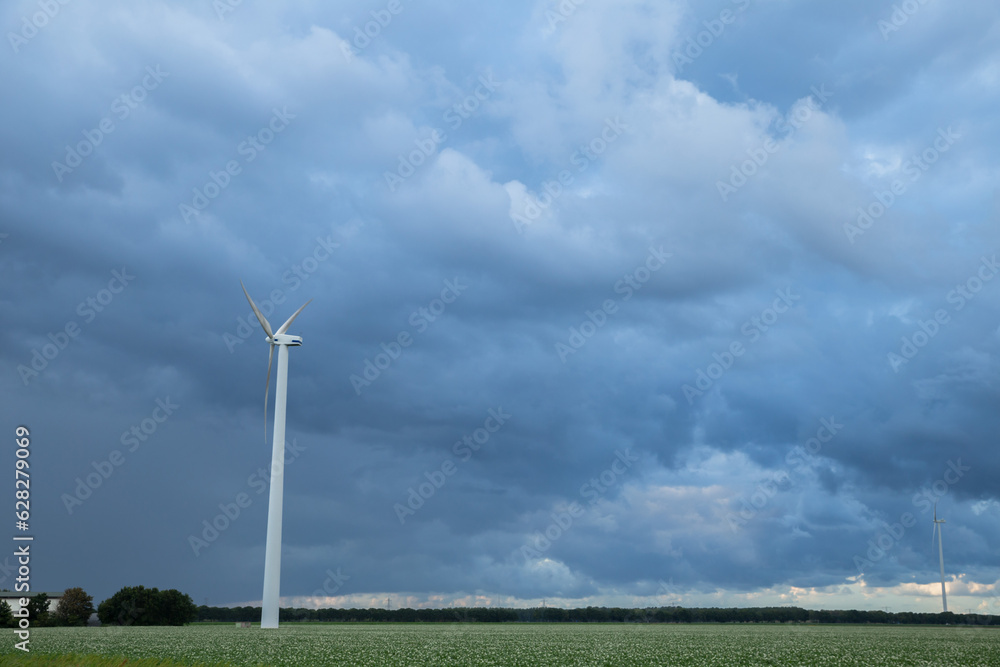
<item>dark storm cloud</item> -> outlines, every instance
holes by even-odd
[[[344,605],[409,594],[412,604],[444,604],[476,593],[515,603],[548,597],[602,604],[662,602],[664,585],[690,602],[856,606],[875,589],[900,606],[938,575],[928,539],[930,502],[947,512],[948,570],[974,607],[997,581],[996,422],[997,251],[995,164],[997,51],[985,38],[997,21],[986,2],[958,10],[927,2],[885,37],[879,24],[894,6],[851,3],[832,9],[773,2],[654,7],[642,2],[522,3],[461,12],[444,5],[409,5],[387,20],[379,3],[262,7],[241,3],[219,14],[210,3],[93,6],[76,0],[4,53],[3,89],[15,92],[0,124],[0,253],[7,422],[33,428],[40,580],[51,590],[80,584],[101,599],[127,583],[177,587],[216,604],[259,600],[269,457],[262,414],[267,347],[239,287],[240,279],[275,324],[313,298],[293,327],[305,343],[291,352],[282,593],[302,600],[324,587]],[[40,5],[21,1],[0,17],[19,36]],[[677,58],[704,29],[711,35],[689,64]]]

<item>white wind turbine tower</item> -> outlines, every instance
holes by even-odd
[[[942,533],[941,524],[945,523],[945,519],[938,519],[936,513],[936,507],[937,503],[934,504],[934,529],[932,533],[932,546],[935,531],[937,533],[939,548],[940,569],[941,579],[941,590],[943,609],[944,612],[948,612],[947,603],[945,582],[943,552]]]
[[[272,331],[269,323],[252,300],[241,280],[244,293],[265,333],[270,346],[267,382],[265,393],[265,443],[267,402],[274,348],[278,345],[278,363],[276,377],[276,388],[275,409],[266,543],[261,628],[277,628],[279,619],[279,605],[283,488],[283,478],[287,387],[288,347],[301,345],[302,337],[285,334],[293,321],[311,300],[306,302],[276,331]]]

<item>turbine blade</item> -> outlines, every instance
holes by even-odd
[[[931,540],[931,546],[933,551],[934,539],[940,529],[937,518],[936,513],[937,502],[934,503],[933,520],[933,526]]]
[[[244,284],[240,281],[245,295],[252,308],[254,313],[268,337],[273,337],[273,332],[266,318],[262,314],[248,293]]]
[[[288,319],[275,333],[278,334],[284,334],[287,330],[293,321],[312,300],[312,298],[304,304],[291,316]]]

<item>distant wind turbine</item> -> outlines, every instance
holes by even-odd
[[[938,519],[936,513],[936,508],[937,502],[934,506],[934,519],[933,517],[934,527],[932,533],[932,546],[935,531],[937,533],[939,549],[940,568],[941,580],[941,592],[943,608],[944,613],[948,611],[947,604],[945,581],[942,537],[942,530],[940,524],[946,523],[944,519]]]
[[[280,575],[285,427],[287,388],[288,347],[301,345],[302,337],[285,334],[293,321],[311,301],[307,301],[276,331],[272,331],[270,324],[257,307],[241,281],[244,293],[265,333],[270,346],[268,372],[265,393],[265,444],[266,440],[266,418],[269,386],[274,347],[278,345],[278,358],[272,453],[263,591],[261,628],[277,628],[279,619],[280,589]]]

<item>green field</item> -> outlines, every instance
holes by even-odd
[[[22,663],[23,653],[14,649],[14,631],[4,631],[0,652],[0,665],[91,664],[82,660],[62,662],[40,661],[41,656],[66,654],[115,656],[121,658],[167,658],[181,664],[282,665],[540,665],[677,665],[729,667],[747,665],[853,665],[869,667],[883,665],[951,665],[964,667],[1000,665],[1000,628],[899,626],[789,625],[550,624],[287,624],[278,630],[242,629],[227,625],[197,625],[182,627],[39,628],[32,631],[31,660]]]

